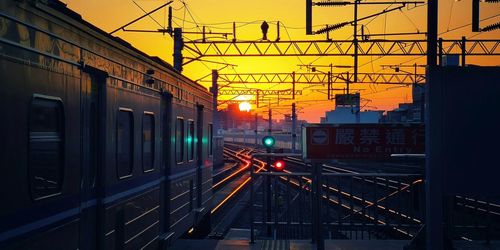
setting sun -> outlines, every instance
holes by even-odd
[[[251,109],[251,104],[247,102],[241,102],[239,105],[239,110],[242,111],[249,112]]]

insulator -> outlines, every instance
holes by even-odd
[[[484,32],[492,31],[498,29],[500,29],[500,22],[490,25],[486,26],[485,27],[480,30]]]
[[[341,23],[330,26],[327,25],[325,28],[322,28],[315,32],[316,34],[320,34],[325,33],[330,31],[339,29],[351,23],[349,22],[344,22],[342,23]]]
[[[485,3],[500,3],[500,0],[484,0]]]
[[[314,3],[314,5],[319,6],[344,6],[352,3],[344,1],[339,1],[335,0],[337,1],[325,1]]]

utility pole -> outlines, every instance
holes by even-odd
[[[438,0],[428,0],[427,23],[427,63],[428,67],[435,67],[437,64],[437,52],[438,20]]]
[[[212,70],[212,86],[210,90],[211,90],[213,97],[212,95],[213,101],[213,128],[216,132],[217,136],[220,128],[220,125],[219,116],[217,108],[218,88],[218,82],[217,84],[218,76],[218,71],[216,70]]]
[[[461,67],[465,67],[466,65],[466,37],[464,36],[462,36],[461,51],[462,51],[461,58]]]
[[[350,91],[349,88],[350,81],[349,78],[349,72],[347,72],[346,85],[346,94],[348,95]]]
[[[357,32],[358,12],[358,4],[359,0],[355,0],[354,5],[354,38],[353,42],[354,46],[354,82],[357,82],[358,64],[358,41]]]
[[[441,132],[441,128],[442,124],[432,124],[433,116],[438,116],[440,112],[430,111],[435,110],[439,111],[439,106],[433,107],[430,105],[439,103],[439,94],[442,90],[442,86],[436,85],[435,79],[438,75],[437,68],[437,48],[438,26],[438,0],[429,0],[427,6],[427,55],[426,90],[427,95],[425,99],[427,104],[425,124],[425,138],[426,162],[425,166],[426,172],[425,188],[426,194],[426,248],[429,250],[440,249],[444,249],[443,214],[443,189],[442,184],[443,174],[443,156],[438,151],[440,149],[435,147],[442,144],[442,139],[438,139]],[[435,117],[438,121],[443,118]]]
[[[331,87],[332,82],[331,84],[332,81],[331,80],[332,74],[331,76],[331,71],[328,71],[328,76],[327,91],[327,99],[330,100],[331,100],[331,91],[332,85]]]
[[[330,90],[334,87],[332,86],[333,84],[333,74],[332,76],[333,70],[333,66],[331,62],[330,64],[330,71],[327,73],[329,73],[328,82],[329,89],[328,94],[329,92],[328,96],[328,100],[331,100],[332,99],[331,95],[334,93],[330,92],[334,90]]]
[[[356,107],[355,105],[356,109],[355,111],[356,117],[355,115],[356,120],[356,124],[357,122],[359,125],[360,121],[360,103],[356,103]]]
[[[296,131],[297,121],[296,108],[296,104],[294,103],[292,103],[292,129],[291,133],[292,137],[292,153],[295,153],[296,151],[296,138],[297,140]]]
[[[180,28],[174,28],[174,51],[173,55],[174,59],[174,69],[178,71],[178,72],[182,72],[183,59],[182,52],[184,45],[184,44],[182,36],[182,29]]]

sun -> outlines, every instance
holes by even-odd
[[[240,111],[244,111],[249,112],[251,108],[251,104],[247,102],[241,102],[239,105],[239,109]]]

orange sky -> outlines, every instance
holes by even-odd
[[[269,39],[274,40],[276,36],[276,21],[280,21],[286,28],[281,28],[281,40],[325,39],[325,35],[305,36],[305,0],[185,0],[185,5],[180,0],[175,0],[172,5],[174,9],[174,27],[183,27],[185,31],[198,31],[196,23],[200,26],[204,25],[214,32],[232,32],[232,21],[237,22],[237,40],[257,40],[261,38],[260,24],[265,20],[270,23]],[[210,60],[231,63],[239,66],[226,68],[220,73],[279,72],[307,72],[306,68],[299,68],[298,64],[317,64],[352,65],[352,58],[329,56],[313,57],[246,57],[206,58]],[[72,9],[81,14],[84,19],[106,31],[111,31],[145,13],[131,0],[62,0]],[[365,25],[367,33],[385,33],[425,31],[426,6],[385,14],[359,23]],[[393,88],[396,86],[380,85],[353,84],[351,89],[362,89],[361,94],[365,108],[386,110],[394,108],[401,102],[411,102],[411,88],[407,87]],[[120,31],[114,34],[126,40],[139,49],[149,54],[158,56],[168,62],[172,63],[173,42],[169,35],[150,33],[136,33]],[[439,0],[439,29],[440,33],[471,23],[470,11],[471,0]],[[326,101],[326,95],[307,91],[298,99],[299,119],[305,119],[311,122],[319,122],[319,117],[324,116],[324,111],[333,109],[334,101]],[[352,20],[353,7],[314,7],[313,9],[313,25],[322,26],[326,24],[334,24]],[[409,57],[386,57],[379,59],[375,57],[361,57],[359,72],[380,72],[382,64],[425,64],[425,58]],[[220,69],[222,65],[207,63],[195,62],[185,66],[183,73],[194,80],[198,79],[210,73],[211,69]],[[499,38],[500,31],[479,34],[471,33],[470,26],[442,34],[444,39],[460,39],[463,35],[477,39]],[[498,22],[500,18],[500,8],[490,8],[487,3],[481,3],[481,18],[497,16],[480,23],[483,26]],[[500,65],[500,57],[469,57],[466,63],[484,65]],[[148,17],[129,27],[131,29],[157,29],[162,27]],[[161,0],[135,0],[137,4],[146,11],[152,10],[167,1]],[[349,39],[354,29],[350,26],[331,33],[332,39]],[[389,6],[365,6],[359,8],[360,17],[378,12]],[[166,25],[167,12],[165,8],[151,16],[162,25]],[[258,88],[285,89],[291,86],[262,86]],[[187,35],[184,39],[199,39],[198,35]],[[425,39],[425,36],[411,36],[406,39]],[[184,51],[184,57],[194,56]],[[291,104],[282,102],[285,107]],[[387,39],[398,39],[393,36]],[[326,88],[319,86],[313,89]],[[334,86],[341,89],[345,86]],[[288,112],[280,110],[283,114]]]

